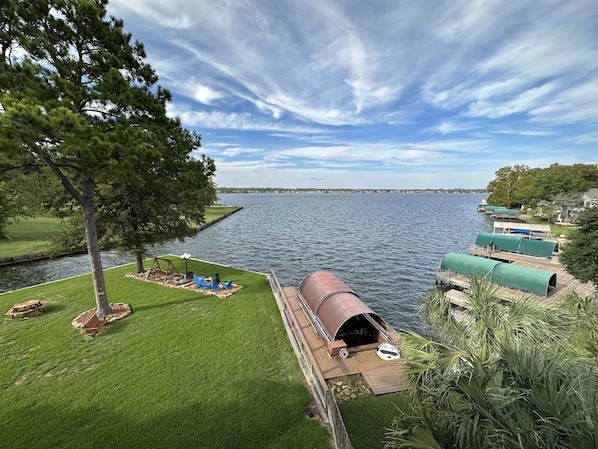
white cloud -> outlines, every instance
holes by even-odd
[[[175,103],[168,107],[169,114],[180,116],[184,125],[202,131],[205,147],[217,157],[219,179],[241,184],[293,182],[303,183],[310,178],[325,178],[327,182],[350,183],[352,170],[359,170],[359,182],[389,185],[400,174],[401,182],[455,183],[465,179],[485,186],[497,168],[526,160],[529,165],[592,159],[587,146],[596,140],[598,100],[598,3],[592,0],[543,2],[491,0],[462,2],[439,0],[432,9],[425,2],[355,0],[350,2],[311,0],[239,0],[234,2],[177,0],[111,0],[110,11],[124,19],[128,31],[145,43],[150,62],[157,71],[163,84],[175,93]],[[465,178],[457,173],[476,173]],[[335,174],[327,177],[325,167]]]
[[[199,102],[207,105],[211,105],[214,101],[219,99],[223,97],[222,93],[219,92],[213,89],[208,86],[202,85],[197,85],[193,87],[194,93],[193,97]]]

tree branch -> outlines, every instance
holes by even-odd
[[[53,173],[57,176],[61,183],[67,191],[69,193],[82,205],[84,201],[83,195],[77,190],[60,169],[54,162],[50,157],[44,154],[40,157]]]

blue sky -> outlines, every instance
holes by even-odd
[[[216,184],[222,187],[345,188],[417,189],[424,188],[485,188],[498,168],[520,164],[536,167],[598,162],[598,2],[594,0],[535,1],[413,0],[111,0],[108,12],[124,20],[126,29],[143,44],[162,85],[174,94],[169,113],[180,117],[184,126],[202,133],[202,151],[216,161]]]

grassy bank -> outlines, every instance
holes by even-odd
[[[60,219],[53,217],[36,217],[34,218],[21,219],[15,222],[10,223],[5,230],[4,235],[0,235],[0,258],[17,257],[33,253],[46,252],[51,252],[55,249],[52,243],[52,237],[61,232],[62,223]],[[214,205],[206,209],[205,218],[206,223],[210,223],[238,209],[234,207]]]
[[[359,449],[383,449],[386,430],[390,425],[393,419],[397,414],[397,406],[407,410],[406,403],[406,397],[407,393],[403,392],[376,396],[364,396],[339,404],[339,408],[343,417],[344,422],[354,448]]]
[[[8,310],[14,303],[35,298],[47,303],[46,313],[24,320],[4,318],[0,326],[0,345],[2,349],[0,411],[2,445],[10,448],[111,447],[146,448],[150,447],[173,448],[329,448],[329,433],[319,423],[306,417],[305,412],[311,401],[296,359],[288,343],[280,316],[265,276],[191,260],[188,268],[199,274],[211,275],[216,271],[246,288],[225,300],[191,291],[171,288],[124,277],[135,268],[130,266],[107,270],[106,277],[110,302],[128,302],[134,312],[131,316],[104,328],[96,337],[90,338],[70,325],[71,319],[95,305],[90,275],[0,295],[0,310]],[[181,260],[173,256],[173,262],[182,272]]]

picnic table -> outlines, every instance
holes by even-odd
[[[14,318],[19,317],[23,318],[39,314],[44,311],[45,305],[39,300],[30,300],[14,304],[13,307],[4,315]]]

